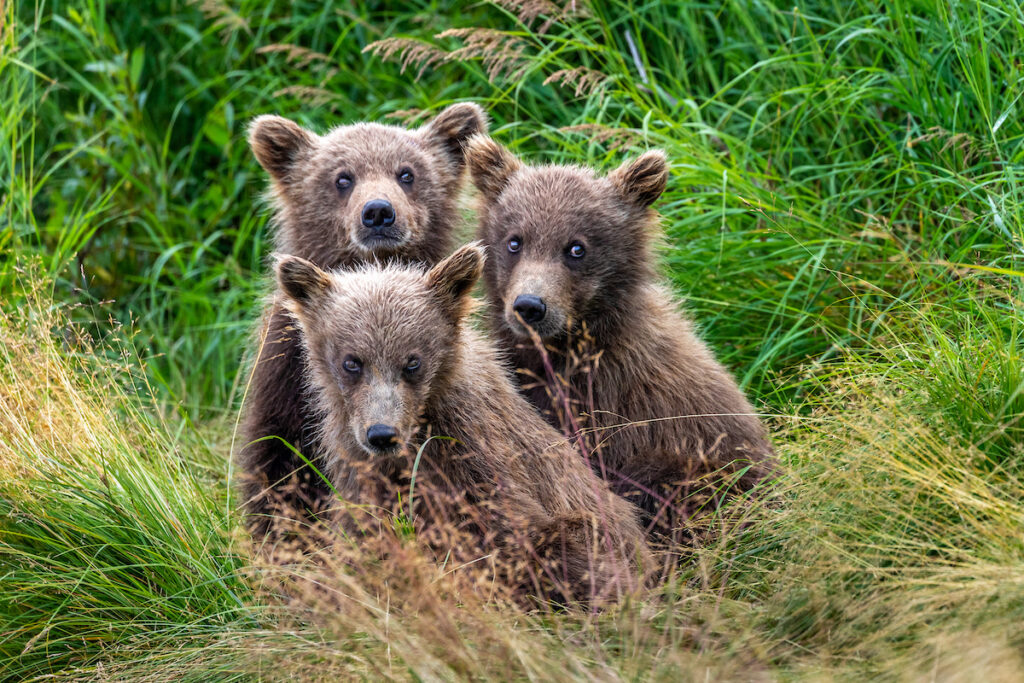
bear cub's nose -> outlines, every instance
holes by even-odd
[[[394,427],[383,424],[374,424],[367,429],[366,435],[368,443],[374,448],[378,450],[387,450],[397,445],[397,431]]]
[[[363,208],[362,215],[362,221],[363,225],[369,228],[380,229],[390,226],[395,222],[395,214],[393,206],[389,201],[382,199],[375,199],[366,203]]]
[[[533,324],[541,321],[545,317],[546,311],[546,305],[540,297],[527,294],[518,296],[513,303],[513,308],[523,319],[527,324]]]

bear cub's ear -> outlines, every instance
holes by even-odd
[[[249,127],[249,144],[260,165],[275,179],[281,181],[288,181],[294,166],[305,154],[314,148],[316,136],[288,119],[272,115],[264,115],[256,118]]]
[[[465,141],[474,135],[487,132],[488,126],[486,113],[480,106],[473,103],[457,103],[446,108],[420,130],[427,143],[440,149],[460,173],[464,165],[464,152],[463,148]]]
[[[466,158],[473,183],[486,199],[492,201],[498,197],[505,188],[513,175],[522,168],[522,164],[518,158],[507,149],[486,135],[476,135],[466,143]]]
[[[297,256],[281,256],[276,264],[277,279],[281,289],[290,300],[301,307],[305,307],[318,300],[326,294],[331,285],[330,275],[310,262]]]
[[[457,325],[468,312],[472,301],[470,294],[472,289],[481,276],[485,259],[485,251],[480,242],[473,242],[462,247],[432,268],[427,274],[427,284],[440,305],[444,314],[453,323]]]
[[[660,150],[652,150],[642,155],[634,161],[626,162],[608,175],[608,179],[618,188],[627,201],[643,208],[648,207],[656,201],[664,191],[667,185],[669,171],[665,153]]]

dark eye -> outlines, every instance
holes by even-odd
[[[509,239],[507,243],[507,248],[510,253],[516,253],[520,251],[522,247],[522,243],[519,237],[514,236]]]
[[[569,247],[567,251],[570,257],[577,259],[583,258],[586,252],[585,248],[582,244],[578,242],[573,242]]]
[[[342,366],[345,371],[351,374],[357,374],[361,372],[362,368],[362,362],[358,359],[348,355],[343,362]]]
[[[415,356],[411,356],[407,362],[404,368],[404,372],[411,374],[417,372],[421,366],[421,362],[419,357]]]
[[[399,181],[404,184],[412,184],[414,177],[413,173],[410,169],[406,168],[401,170],[398,176]]]
[[[336,180],[336,187],[341,191],[346,191],[351,187],[353,183],[353,179],[347,174],[342,173]]]

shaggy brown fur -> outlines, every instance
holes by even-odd
[[[774,454],[763,427],[731,376],[696,335],[668,292],[656,283],[649,236],[656,216],[650,206],[665,188],[669,172],[663,152],[652,151],[600,178],[587,168],[567,166],[528,167],[491,139],[478,135],[467,144],[467,161],[473,181],[481,192],[479,236],[492,252],[484,274],[493,330],[502,348],[511,354],[527,397],[552,421],[577,438],[595,470],[643,508],[647,523],[665,533],[685,522],[685,507],[680,504],[696,478],[723,467],[742,474],[740,483],[746,487],[763,476]],[[544,303],[543,317],[527,325],[515,307],[520,295],[535,296]],[[531,327],[547,347],[544,354],[531,339]]]
[[[458,212],[456,203],[464,172],[463,142],[472,134],[487,130],[485,115],[476,104],[453,104],[417,131],[371,123],[342,126],[320,137],[279,116],[260,116],[250,127],[250,144],[256,157],[270,175],[275,213],[277,247],[280,252],[300,256],[326,268],[393,259],[434,264],[451,249],[452,231]],[[259,538],[271,531],[277,518],[283,530],[321,510],[333,500],[325,483],[292,451],[292,446],[317,466],[322,465],[313,437],[316,428],[309,411],[300,333],[276,302],[268,308],[260,350],[247,397],[239,462],[242,497],[252,532]],[[379,198],[392,203],[395,221],[381,234],[368,229],[361,221],[364,204]]]
[[[611,492],[580,459],[570,444],[539,416],[517,391],[490,345],[464,322],[471,300],[469,293],[483,269],[483,249],[469,244],[430,270],[393,266],[327,274],[301,258],[287,257],[278,264],[279,284],[301,329],[309,360],[309,377],[323,416],[321,438],[327,474],[343,499],[377,509],[395,504],[394,492],[406,490],[403,500],[428,518],[448,501],[461,501],[460,515],[477,527],[485,550],[489,541],[506,553],[519,543],[557,563],[545,570],[559,578],[557,592],[571,598],[612,597],[636,583],[635,563],[645,558],[645,545],[634,508]],[[410,501],[407,487],[415,468],[415,501]],[[392,431],[385,440],[373,437],[383,426]]]

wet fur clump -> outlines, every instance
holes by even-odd
[[[299,326],[309,361],[307,375],[322,422],[319,437],[326,475],[346,503],[337,523],[355,533],[381,534],[381,525],[393,526],[396,519],[414,520],[417,535],[440,555],[461,564],[490,557],[498,578],[528,594],[564,600],[610,600],[637,586],[640,567],[650,563],[635,509],[617,496],[581,461],[571,445],[534,410],[518,392],[491,345],[465,323],[471,302],[470,292],[483,267],[483,250],[471,244],[428,271],[395,265],[329,273],[304,260],[286,256],[277,267],[285,304]]]
[[[517,369],[522,391],[547,419],[573,437],[595,471],[610,482],[614,490],[639,505],[649,528],[677,540],[697,502],[694,492],[716,497],[729,487],[749,488],[771,470],[774,454],[765,429],[732,377],[701,340],[668,291],[657,282],[650,245],[656,217],[651,206],[667,186],[668,166],[663,152],[651,151],[602,177],[580,166],[528,166],[492,139],[479,135],[468,142],[467,161],[473,182],[480,191],[479,236],[491,253],[484,275],[492,332]]]
[[[466,103],[449,106],[431,122],[415,130],[371,123],[341,126],[321,136],[279,116],[260,116],[251,125],[249,139],[254,155],[270,177],[277,251],[298,256],[326,269],[363,263],[393,261],[433,264],[450,251],[458,211],[456,203],[464,175],[463,142],[473,134],[487,131],[486,116],[477,105]],[[238,456],[241,492],[249,528],[258,539],[273,533],[304,533],[307,522],[337,502],[321,475],[323,463],[315,437],[318,427],[311,409],[300,331],[276,297],[266,309],[255,364],[245,403],[241,449]],[[388,220],[374,223],[363,219],[371,201],[390,205]]]

